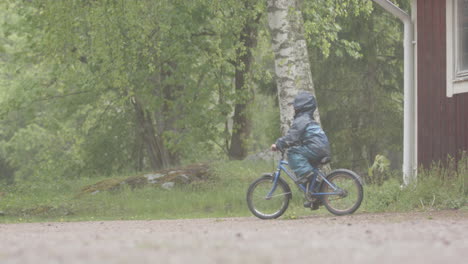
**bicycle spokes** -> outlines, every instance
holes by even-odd
[[[330,207],[339,212],[345,212],[351,210],[356,204],[360,199],[360,188],[359,183],[353,178],[338,174],[338,175],[329,179],[330,183],[332,183],[332,186],[337,186],[335,191],[329,184],[325,184],[323,189],[322,187],[323,192],[329,192],[327,193],[335,192],[335,195],[327,195],[323,197],[324,201],[329,204]]]
[[[277,188],[273,188],[273,183],[270,177],[265,178],[261,178],[254,182],[249,188],[247,196],[248,205],[253,214],[260,218],[265,219],[275,218],[280,216],[286,209],[288,205],[289,201],[290,191],[283,182],[278,182]]]
[[[279,208],[280,208],[284,198],[288,194],[277,188],[270,195],[270,191],[272,190],[272,182],[260,182],[257,186],[253,193],[254,202],[258,210],[259,210],[267,214],[273,213]]]

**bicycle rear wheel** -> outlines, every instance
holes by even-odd
[[[247,193],[247,202],[249,210],[257,217],[261,219],[272,219],[280,217],[284,213],[288,207],[291,194],[290,189],[286,182],[280,179],[276,189],[269,198],[267,196],[271,190],[273,186],[273,176],[263,176],[252,183],[249,187]]]
[[[336,215],[345,215],[354,213],[360,206],[363,199],[363,189],[360,177],[352,171],[342,169],[333,171],[325,178],[338,190],[336,190],[324,181],[319,192],[326,193],[334,193],[338,192],[341,194],[326,195],[322,196],[322,203],[326,206],[327,210]]]

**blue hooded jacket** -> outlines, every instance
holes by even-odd
[[[295,111],[293,123],[291,127],[285,136],[280,138],[276,141],[276,145],[279,150],[283,150],[287,148],[292,148],[288,151],[298,154],[302,154],[312,161],[318,161],[325,157],[330,156],[330,148],[328,138],[318,123],[313,118],[313,114],[316,109],[316,101],[313,95],[308,92],[300,92],[295,98],[293,103]]]

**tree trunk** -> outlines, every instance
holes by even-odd
[[[168,152],[164,146],[162,138],[155,133],[155,130],[153,125],[153,121],[149,112],[144,109],[141,103],[138,98],[134,97],[132,101],[135,110],[137,123],[138,123],[140,136],[142,139],[146,148],[150,165],[153,170],[157,170],[165,168],[169,165],[169,161]]]
[[[164,142],[163,135],[168,132],[178,133],[175,123],[178,119],[179,112],[174,107],[177,102],[177,94],[183,93],[184,85],[175,84],[168,82],[168,79],[173,78],[173,74],[177,69],[177,64],[173,61],[169,61],[159,67],[161,69],[152,76],[152,80],[154,83],[154,96],[158,98],[158,103],[152,107],[152,111],[146,111],[147,116],[146,121],[151,128],[151,132],[157,140],[159,146],[158,155],[160,155],[162,164],[164,168],[179,164],[180,158],[180,153],[176,151],[171,151],[167,146],[170,142]],[[156,63],[159,60],[155,59]]]
[[[133,149],[132,154],[133,159],[134,157],[135,167],[134,165],[135,170],[139,172],[144,170],[144,160],[145,156],[144,153],[145,149],[144,145],[144,141],[141,136],[137,135],[141,135],[140,128],[140,126],[136,126],[135,129],[136,138]]]
[[[292,122],[294,114],[293,108],[288,105],[299,91],[309,91],[315,96],[306,42],[304,34],[302,14],[300,10],[298,0],[268,0],[268,24],[270,29],[272,40],[272,46],[275,56],[275,69],[280,110],[281,126],[282,135],[287,132]],[[320,123],[318,108],[314,115],[315,120]]]
[[[252,49],[256,47],[258,30],[257,27],[260,16],[256,18],[248,19],[244,25],[240,35],[240,42],[242,43],[242,47],[237,49],[236,54],[237,59],[235,73],[235,87],[238,103],[236,102],[233,120],[233,126],[228,155],[232,159],[244,159],[247,155],[247,144],[246,139],[250,136],[251,130],[251,119],[248,114],[248,106],[253,102],[253,93],[249,85],[247,80],[250,73],[253,59]]]

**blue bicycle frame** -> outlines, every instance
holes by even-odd
[[[312,180],[309,185],[309,190],[307,190],[307,184],[297,184],[302,191],[308,193],[313,196],[332,195],[342,195],[342,190],[338,187],[328,181],[321,170],[317,170],[317,174]],[[272,188],[266,197],[271,198],[277,187],[281,172],[284,171],[294,182],[298,182],[296,176],[288,171],[287,167],[289,164],[286,160],[281,159],[275,172],[273,176],[273,184]],[[316,182],[318,177],[319,177],[327,184],[332,188],[334,192],[318,193],[314,193],[312,189]]]

